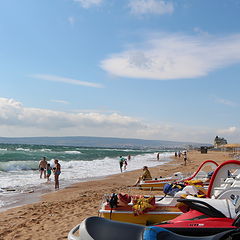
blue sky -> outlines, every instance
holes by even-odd
[[[114,137],[204,142],[212,143],[216,135],[224,137],[230,142],[239,142],[240,97],[239,93],[240,61],[240,1],[232,0],[83,0],[0,0],[0,7],[0,135],[7,137],[42,136],[91,136]]]

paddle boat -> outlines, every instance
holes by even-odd
[[[207,186],[204,182],[202,187],[201,185],[198,186],[194,185],[196,186],[198,190],[205,194],[207,198],[222,199],[229,199],[234,195],[239,194],[240,186],[240,161],[236,160],[228,160],[219,165],[213,173]],[[186,180],[182,183],[188,184],[188,182],[194,182],[194,180]],[[191,195],[195,195],[197,194],[191,193],[189,194]],[[168,185],[167,183],[165,186]]]
[[[208,189],[207,196],[209,198],[225,198],[230,196],[231,192],[232,191],[236,191],[236,188],[240,188],[240,161],[236,160],[230,160],[223,162],[214,172],[210,181]]]
[[[197,188],[193,186],[187,186],[173,196],[151,196],[147,195],[143,196],[136,196],[138,195],[131,196],[127,194],[113,194],[110,196],[105,196],[100,206],[98,213],[99,216],[107,219],[144,225],[151,225],[155,223],[164,221],[172,219],[178,216],[182,213],[177,205],[177,201],[183,194],[184,196],[191,195],[198,195],[199,193]]]
[[[199,237],[198,231],[195,231],[194,236],[180,235],[166,229],[159,227],[152,226],[150,227],[146,227],[139,225],[119,222],[105,219],[98,217],[89,217],[83,221],[71,230],[68,235],[68,240],[231,240],[240,240],[240,233],[239,229],[231,229],[227,231],[221,232],[211,236]],[[185,229],[188,231],[188,228]]]
[[[180,215],[182,210],[177,203],[178,199],[183,196],[188,199],[193,197],[191,196],[198,196],[205,197],[202,195],[203,191],[199,192],[199,189],[194,186],[186,186],[181,190],[177,188],[177,192],[174,192],[174,195],[168,196],[155,196],[154,201],[150,207],[144,210],[144,205],[150,196],[141,196],[142,199],[139,200],[139,204],[142,204],[142,208],[143,210],[141,214],[136,214],[136,210],[135,212],[134,207],[136,200],[134,204],[134,199],[137,196],[131,196],[130,200],[124,203],[124,199],[118,204],[119,199],[116,198],[118,197],[115,193],[115,204],[111,205],[111,201],[104,199],[99,210],[99,216],[105,218],[119,221],[145,225],[153,224],[153,223],[165,221],[172,219]],[[226,183],[222,180],[231,181],[227,174],[230,170],[234,173],[239,170],[240,166],[240,162],[233,160],[229,160],[220,165],[216,170],[210,181],[209,189],[206,193],[210,199],[212,190],[221,183]],[[240,188],[234,187],[234,184],[231,188],[227,183],[228,189],[222,189],[222,193],[218,194],[216,198],[221,199],[229,199],[231,200],[240,197]],[[236,176],[234,179],[235,183],[239,180]],[[221,180],[219,183],[219,176],[221,176]],[[215,184],[215,178],[218,181]],[[139,207],[137,204],[135,208]],[[227,173],[224,176],[223,173]]]
[[[133,223],[143,225],[150,225],[159,222],[172,219],[176,217],[181,214],[180,210],[175,206],[178,198],[171,199],[165,198],[161,200],[162,196],[129,196],[131,199],[131,201],[127,203],[120,200],[120,205],[119,202],[119,194],[115,197],[117,197],[117,202],[115,205],[111,203],[111,199],[108,201],[103,201],[99,210],[99,216],[104,218],[113,220],[123,222]]]
[[[205,160],[199,167],[196,172],[195,172],[189,177],[184,176],[183,173],[179,172],[174,173],[172,176],[164,178],[155,178],[151,180],[141,180],[138,186],[138,188],[146,190],[163,190],[163,188],[166,183],[179,182],[194,180],[202,180],[204,183],[208,178],[208,174],[209,172],[213,172],[218,166],[218,165],[215,161],[211,160]]]

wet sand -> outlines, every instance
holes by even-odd
[[[109,194],[114,192],[118,192],[137,194],[142,194],[144,191],[127,188],[129,185],[133,185],[142,172],[142,170],[131,171],[120,174],[116,174],[103,179],[79,183],[58,191],[43,195],[38,203],[31,204],[7,210],[7,211],[0,213],[0,240],[11,240],[15,239],[26,240],[55,239],[53,240],[67,239],[68,232],[85,218],[91,216],[97,216],[100,203],[104,194]],[[184,166],[182,158],[175,158],[169,163],[151,168],[150,171],[153,177],[163,176],[164,177],[172,175],[174,172],[193,173],[204,160],[214,160],[219,163],[232,159],[227,152],[209,152],[206,154],[194,151],[188,153],[189,159],[186,166]],[[161,192],[155,191],[151,194],[158,194]],[[28,197],[31,198],[31,192]]]

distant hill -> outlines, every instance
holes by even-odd
[[[139,149],[150,148],[162,149],[177,148],[185,148],[191,146],[195,148],[202,146],[212,146],[209,144],[204,143],[182,142],[171,141],[153,140],[134,139],[130,138],[120,138],[98,137],[72,136],[74,137],[26,137],[12,138],[0,137],[0,143],[15,144],[26,144],[49,145],[59,145],[70,146],[93,147],[97,147],[120,148],[135,148]]]

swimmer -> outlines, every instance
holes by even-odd
[[[61,173],[61,166],[58,161],[57,159],[54,160],[55,166],[53,169],[54,175],[55,184],[55,188],[56,190],[59,189],[59,176]]]
[[[40,174],[40,178],[42,178],[42,174],[44,174],[44,178],[46,178],[46,172],[47,164],[46,157],[43,157],[42,160],[39,161],[39,168]]]

